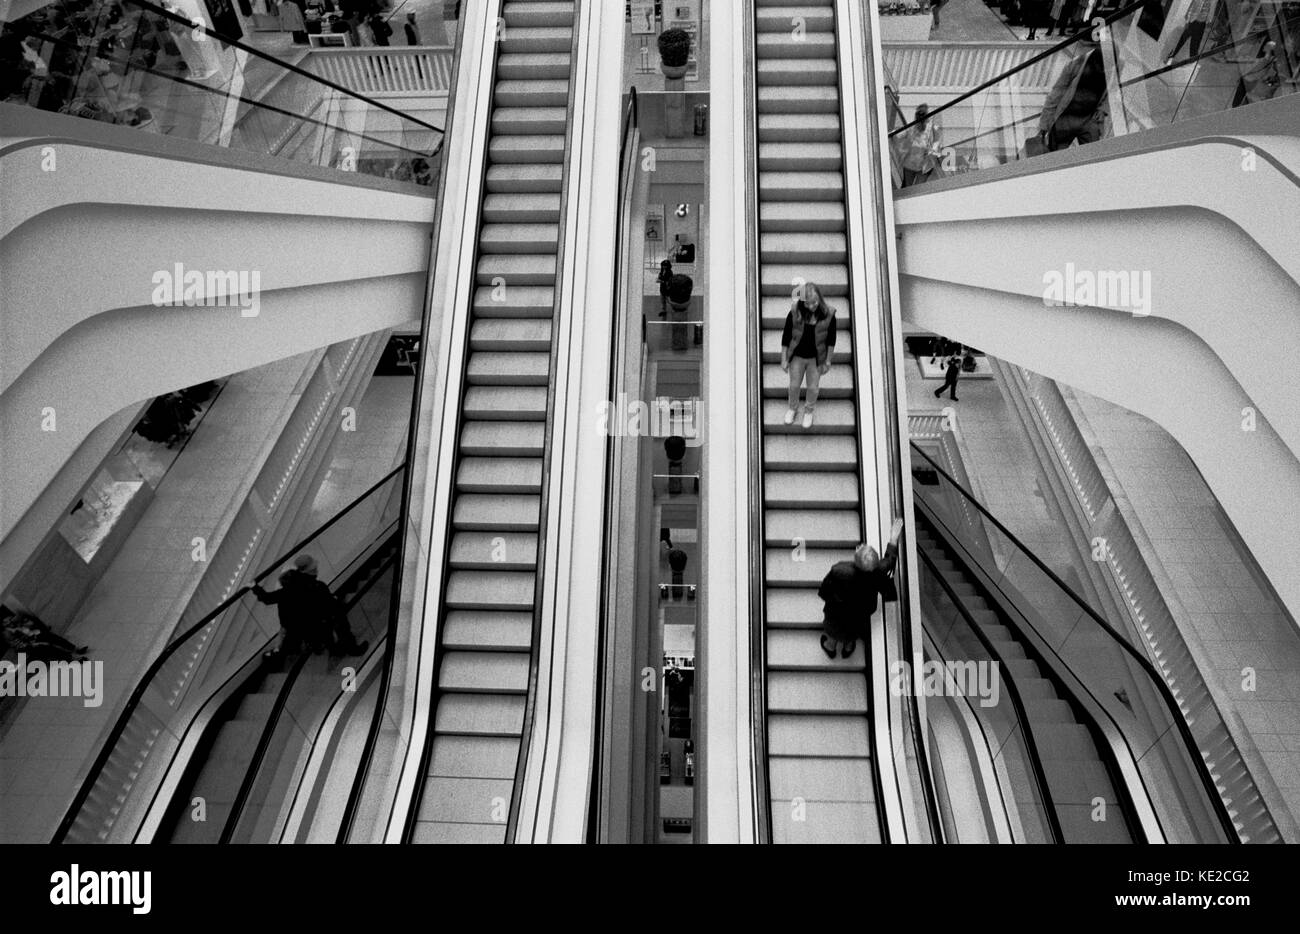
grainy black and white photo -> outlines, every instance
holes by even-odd
[[[212,873],[302,874],[352,892],[359,874],[419,872],[401,844],[852,844],[879,891],[929,898],[935,872],[987,897],[951,844],[983,845],[973,866],[1019,878],[1019,910],[1166,918],[1178,907],[1236,919],[1271,877],[1250,849],[1135,849],[1138,844],[1300,844],[1300,407],[1287,399],[1300,357],[1300,1],[1278,0],[0,0],[0,844],[32,844],[16,898],[62,917],[181,918],[225,898],[180,887]],[[222,844],[325,844],[271,852]],[[1027,850],[1014,844],[1128,846]]]

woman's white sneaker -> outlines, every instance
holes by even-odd
[[[810,409],[806,409],[803,417],[802,426],[805,430],[813,427],[814,421],[814,412]]]
[[[789,409],[785,415],[784,419],[784,423],[786,426],[793,424],[797,413],[795,409]]]

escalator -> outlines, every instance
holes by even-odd
[[[1003,525],[938,462],[914,443],[912,450],[923,622],[932,645],[947,645],[948,657],[996,665],[1017,712],[990,710],[991,731],[1003,737],[992,759],[1004,758],[1009,779],[1004,790],[1009,810],[1024,812],[1016,839],[1028,842],[1278,842],[1281,836],[1224,725],[1210,716],[1187,717],[1184,707],[1197,701],[1184,686],[1166,684],[1138,638],[1113,627]],[[1021,747],[1004,757],[1011,735]]]
[[[899,72],[911,85],[896,88],[906,114],[889,131],[895,159],[928,134],[937,138],[938,165],[928,178],[895,192],[900,310],[905,324],[971,346],[1152,420],[1182,446],[1291,617],[1300,606],[1300,579],[1294,572],[1300,526],[1276,522],[1276,502],[1300,499],[1300,419],[1285,387],[1258,365],[1260,347],[1288,360],[1300,350],[1295,308],[1300,300],[1300,254],[1295,250],[1294,219],[1300,209],[1300,11],[1293,4],[1217,3],[1225,27],[1185,45],[1187,23],[1173,16],[1154,34],[1141,0],[1123,6],[1007,71],[983,57],[988,77],[930,110],[924,131],[908,118],[933,94],[931,82],[956,62],[956,50],[936,51],[929,73]],[[1071,77],[1100,57],[1105,94],[1075,102],[1078,113],[1059,115],[1056,106],[1071,93]],[[1164,392],[1163,372],[1184,373],[1186,392]],[[1225,314],[1247,300],[1250,314]],[[1079,134],[1080,113],[1092,112]]]
[[[301,755],[295,754],[282,724],[316,724],[301,736],[308,747],[316,741],[323,712],[371,673],[368,664],[387,650],[382,638],[393,599],[393,573],[404,467],[398,467],[251,579],[261,585],[303,554],[315,560],[319,576],[347,606],[349,624],[357,639],[370,641],[368,656],[342,662],[354,671],[347,677],[324,657],[301,655],[286,677],[267,670],[263,654],[276,643],[280,629],[276,607],[261,604],[249,586],[238,587],[225,601],[177,635],[148,667],[117,716],[53,837],[53,843],[149,842],[170,837],[177,842],[246,842],[264,831],[263,811],[271,822],[301,777]]]
[[[406,820],[405,837],[412,842],[504,842],[524,729],[538,588],[539,528],[546,516],[543,499],[553,347],[552,322],[556,300],[572,57],[577,31],[575,3],[508,0],[502,4],[491,109],[485,196],[482,202],[475,263],[477,286],[469,313],[469,343],[457,430],[455,475],[446,563],[441,601],[430,726],[422,752],[420,788]]]
[[[238,691],[225,701],[214,723],[209,726],[172,802],[158,839],[171,843],[248,843],[277,842],[286,817],[285,806],[294,799],[305,760],[320,733],[327,712],[341,696],[354,690],[356,672],[385,650],[382,625],[387,620],[393,582],[394,564],[400,541],[388,531],[330,586],[335,597],[346,608],[349,627],[358,640],[370,642],[362,657],[335,658],[327,655],[303,653],[282,663],[264,659]],[[202,801],[201,819],[195,819],[194,803]]]
[[[765,702],[772,841],[777,842],[881,842],[885,825],[874,759],[872,673],[864,670],[869,651],[864,645],[849,659],[828,659],[817,643],[822,608],[816,589],[830,565],[852,557],[853,547],[867,538],[859,459],[858,388],[852,357],[849,259],[835,4],[830,0],[790,6],[759,0],[756,6],[756,53],[759,243],[759,278],[761,291],[763,584],[767,650]],[[813,429],[784,424],[788,378],[779,366],[781,330],[792,302],[792,286],[800,281],[814,281],[837,312],[838,337],[828,374],[822,376]],[[805,801],[804,819],[785,819],[793,800]]]
[[[1115,767],[1106,754],[1098,728],[1077,700],[1034,652],[1034,647],[1011,627],[1015,624],[992,597],[984,592],[946,543],[938,527],[925,519],[923,509],[917,509],[917,546],[923,569],[921,579],[923,609],[929,630],[935,617],[925,612],[928,590],[937,587],[962,610],[962,619],[988,647],[988,653],[1021,698],[1026,721],[1020,726],[1031,733],[1035,767],[1041,770],[1042,787],[1037,789],[1051,831],[1050,842],[1135,843],[1131,801],[1116,794]],[[1036,785],[1024,769],[1013,776],[1012,789],[1021,793]],[[1096,814],[1105,814],[1108,819],[1096,820]]]

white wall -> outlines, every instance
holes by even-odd
[[[27,145],[9,139],[0,153],[0,193],[6,208],[0,223],[0,277],[5,283],[0,320],[0,488],[0,588],[24,557],[12,544],[40,539],[67,504],[63,484],[42,495],[91,432],[111,415],[157,394],[376,330],[409,324],[421,315],[435,203],[426,193],[406,194],[59,141]],[[154,273],[178,262],[187,268],[256,271],[260,276],[260,312],[245,318],[237,308],[153,306]],[[46,410],[54,409],[57,431],[41,430]],[[53,152],[55,171],[43,171]]]
[[[1300,146],[1290,138],[1205,139],[1043,172],[899,198],[896,207],[904,318],[1141,413],[1167,429],[1186,449],[1293,615],[1300,615],[1300,528],[1287,516],[1300,500],[1300,414],[1291,399],[1296,362],[1300,357],[1300,250],[1296,249],[1300,193],[1294,179],[1300,164]],[[1152,278],[1150,316],[1093,307],[1045,307],[1044,273],[1064,269],[1071,262],[1077,269],[1146,271]],[[1259,154],[1253,171],[1244,171],[1242,151],[1249,146]],[[1243,431],[1243,409],[1256,412],[1256,430]]]

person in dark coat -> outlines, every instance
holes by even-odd
[[[346,613],[327,585],[317,579],[317,563],[311,556],[306,554],[297,556],[294,567],[279,575],[280,588],[272,593],[255,584],[253,591],[258,600],[264,604],[277,606],[283,637],[280,647],[270,654],[278,658],[302,652],[304,643],[314,652],[331,645],[331,655],[360,655],[368,646],[368,642],[357,642],[348,625]]]
[[[376,46],[389,47],[389,39],[393,32],[392,28],[380,14],[376,13],[370,17],[369,24]]]
[[[414,12],[408,12],[406,15],[406,21],[404,27],[404,31],[408,46],[418,46],[422,44],[418,26],[416,22],[416,16]]]
[[[820,585],[818,595],[824,602],[823,632],[820,638],[821,649],[833,660],[838,650],[841,657],[846,659],[853,656],[858,639],[868,639],[870,618],[877,608],[878,599],[893,601],[898,598],[892,575],[897,559],[897,540],[902,528],[902,520],[896,520],[889,544],[883,557],[865,542],[855,549],[853,559],[839,562],[832,566]]]
[[[955,394],[961,368],[961,358],[955,354],[947,358],[944,384],[935,391],[936,398],[940,397],[945,390],[949,390],[951,401],[959,401]]]

